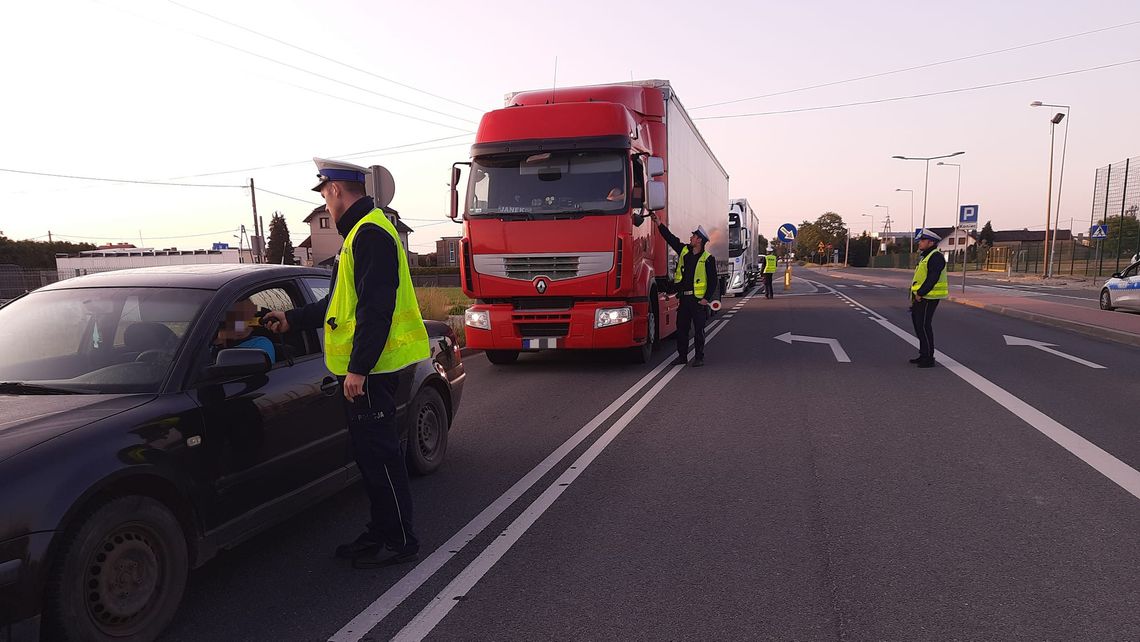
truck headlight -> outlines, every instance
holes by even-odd
[[[632,321],[632,307],[627,306],[619,308],[609,308],[597,309],[595,317],[595,328],[601,328],[614,326]]]
[[[732,284],[734,287],[742,284],[743,280],[743,274],[739,272],[736,272],[732,280]]]
[[[467,309],[465,312],[465,325],[470,327],[488,330],[490,329],[490,322],[489,311],[483,310],[477,310]]]

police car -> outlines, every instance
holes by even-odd
[[[1100,292],[1100,308],[1104,310],[1113,310],[1117,308],[1128,308],[1134,310],[1140,310],[1140,261],[1134,261],[1130,266],[1121,272],[1115,274],[1107,280]]]

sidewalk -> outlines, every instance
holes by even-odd
[[[1109,312],[1086,306],[1082,306],[1048,300],[1043,297],[1022,296],[1015,292],[995,292],[990,289],[971,289],[967,284],[967,291],[964,295],[956,285],[951,287],[950,301],[1012,317],[1129,345],[1140,347],[1140,314],[1119,311]],[[821,270],[823,274],[838,278],[871,283],[883,283],[906,288],[910,281],[911,274],[908,270],[876,268],[877,273],[873,278],[863,274],[854,274],[841,269]],[[1016,283],[1020,281],[1010,281],[1003,276],[999,282]],[[999,279],[973,279],[993,282]],[[1033,283],[1026,279],[1025,284]]]

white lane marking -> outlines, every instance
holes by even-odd
[[[427,636],[454,607],[513,546],[555,501],[612,442],[685,366],[676,366],[664,376],[594,443],[496,538],[451,582],[416,616],[393,638],[393,642],[417,642]],[[708,335],[706,342],[711,341],[719,331],[725,327],[726,322]]]
[[[840,288],[845,288],[848,286],[844,284],[836,284],[835,287]]]
[[[585,425],[427,557],[330,638],[330,642],[359,641],[457,554],[544,476],[556,466],[663,370],[670,365],[671,359],[667,358],[658,365]],[[709,326],[714,333],[723,323],[715,322]]]
[[[774,338],[790,345],[794,341],[829,345],[837,361],[843,363],[850,363],[851,360],[836,338],[832,338],[816,337],[795,335],[790,332],[774,337]]]
[[[1034,407],[958,362],[941,351],[936,350],[937,358],[947,369],[1044,435],[1140,500],[1140,473],[1101,448],[1066,427]],[[917,338],[896,326],[874,311],[858,304],[876,316],[875,321],[880,325],[914,347],[918,347]],[[839,296],[849,299],[845,294]]]
[[[1025,346],[1032,347],[1047,353],[1064,358],[1079,364],[1095,369],[1106,369],[1103,366],[1060,351],[1053,349],[1057,345],[1035,340],[1021,338],[1008,335],[1003,335],[1005,342],[1008,346]]]

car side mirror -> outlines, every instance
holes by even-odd
[[[1122,273],[1117,272],[1112,274],[1111,278],[1115,278],[1119,279],[1124,277],[1123,276]]]
[[[456,165],[451,166],[450,189],[450,209],[449,216],[453,221],[457,219],[459,212],[459,206],[458,185],[461,173],[460,168]]]
[[[231,348],[221,350],[218,354],[214,364],[206,368],[205,373],[206,380],[213,383],[236,380],[256,375],[263,375],[271,369],[271,364],[268,354],[263,350],[251,348]]]
[[[654,180],[649,182],[646,187],[647,189],[647,199],[646,208],[651,211],[659,211],[665,209],[666,205],[666,187],[664,182]]]
[[[665,175],[665,167],[663,158],[659,157],[648,157],[647,162],[647,167],[648,173],[651,178],[659,177]]]

